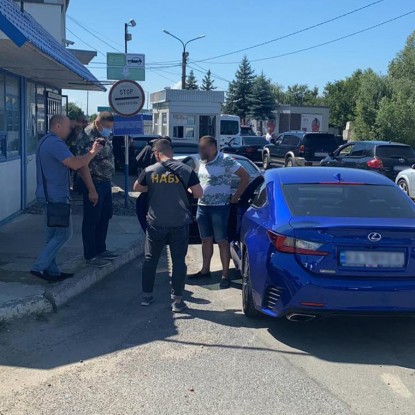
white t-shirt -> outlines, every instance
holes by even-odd
[[[195,170],[198,175],[203,191],[203,197],[199,199],[198,205],[209,206],[219,206],[228,205],[230,202],[232,191],[231,187],[232,181],[232,175],[238,171],[242,166],[234,159],[231,156],[218,152],[216,158],[210,162],[207,163],[198,159],[194,160],[196,165]]]

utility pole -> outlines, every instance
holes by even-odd
[[[132,40],[132,33],[131,35],[128,31],[128,27],[135,27],[136,25],[136,23],[134,19],[131,19],[129,22],[124,24],[124,36],[125,50],[125,54],[129,53],[128,52],[128,42]]]
[[[186,89],[186,73],[187,61],[189,54],[186,50],[186,48],[189,43],[205,37],[205,35],[201,35],[186,42],[183,41],[179,38],[168,31],[167,30],[163,30],[164,33],[176,39],[181,43],[183,47],[182,56],[182,68],[181,87],[182,89]]]

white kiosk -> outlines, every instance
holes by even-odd
[[[220,121],[221,107],[224,100],[224,91],[218,91],[182,90],[181,89],[167,89],[157,92],[151,94],[150,100],[153,107],[153,130],[154,134],[170,136],[173,141],[181,141],[198,142],[199,138],[205,135],[213,135],[218,141],[220,134]]]

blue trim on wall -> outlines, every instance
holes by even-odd
[[[21,198],[21,208],[22,210],[26,208],[27,200],[27,142],[26,119],[27,115],[26,111],[27,105],[26,81],[24,78],[20,78],[20,108],[21,114],[20,118],[21,140]]]

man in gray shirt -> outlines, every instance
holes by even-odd
[[[195,198],[200,198],[203,193],[198,177],[191,168],[182,163],[172,160],[173,152],[171,143],[166,139],[160,139],[154,145],[153,150],[157,163],[144,170],[134,185],[134,191],[149,192],[149,207],[147,217],[147,224],[145,246],[145,260],[142,271],[142,281],[144,296],[142,306],[148,306],[154,301],[153,292],[157,266],[162,251],[165,245],[169,243],[173,266],[172,279],[172,297],[173,301],[172,312],[181,312],[187,308],[182,298],[184,289],[187,269],[185,259],[187,253],[189,236],[189,225],[192,221],[191,207],[189,202],[188,191]]]

